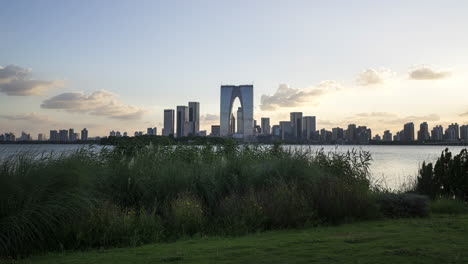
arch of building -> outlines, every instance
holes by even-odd
[[[245,141],[254,136],[253,117],[253,85],[242,85],[238,86],[230,85],[221,85],[220,124],[220,136],[230,136],[230,121],[232,112],[233,101],[238,97],[242,108],[243,116],[243,136]]]

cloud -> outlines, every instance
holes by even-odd
[[[58,87],[63,86],[63,81],[54,80],[52,81],[37,80],[31,79],[31,69],[25,69],[18,66],[13,65],[9,65],[5,67],[0,67],[0,91],[10,96],[20,96],[41,95],[45,91],[54,87]]]
[[[345,119],[349,122],[362,123],[372,123],[377,124],[402,125],[402,127],[404,123],[413,122],[417,125],[419,123],[426,121],[430,122],[433,121],[440,121],[440,116],[436,114],[423,115],[419,116],[418,115],[402,116],[394,113],[384,112],[373,112],[369,113],[359,113]]]
[[[327,80],[321,82],[317,85],[311,88],[305,89],[298,89],[289,87],[287,84],[281,84],[277,90],[273,95],[262,95],[260,109],[266,111],[272,111],[278,108],[287,107],[291,107],[302,106],[306,104],[310,105],[319,103],[315,100],[328,92],[333,89],[338,90],[342,87],[335,81],[331,80]]]
[[[73,92],[63,93],[43,101],[40,108],[51,109],[61,109],[72,112],[88,113],[92,115],[109,117],[111,118],[124,120],[137,119],[141,118],[147,111],[144,109],[134,106],[125,104],[116,98],[115,94],[105,91],[96,91],[89,95],[86,95],[80,92]]]
[[[447,78],[451,76],[451,72],[447,71],[438,71],[425,66],[411,70],[409,73],[409,79],[416,80],[435,80]]]
[[[213,114],[204,114],[206,115],[202,115],[201,119],[204,121],[219,121],[219,115]]]
[[[38,113],[33,112],[31,113],[25,113],[13,115],[6,115],[4,114],[0,115],[0,119],[1,118],[11,121],[20,121],[39,122],[43,122],[50,121],[50,119],[46,116],[38,114]]]
[[[382,84],[390,77],[394,74],[391,70],[383,68],[379,69],[375,69],[369,68],[359,74],[356,81],[358,85],[365,86],[377,85]]]

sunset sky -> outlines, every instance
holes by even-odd
[[[91,1],[42,1],[2,0],[0,6],[0,133],[25,131],[37,138],[37,133],[48,133],[50,129],[88,128],[91,136],[105,136],[112,130],[132,132],[156,125],[161,134],[164,109],[186,104],[190,101],[200,101],[202,118],[201,130],[219,122],[220,84],[254,84],[255,118],[270,117],[272,124],[289,119],[289,112],[298,111],[317,116],[317,128],[345,127],[350,123],[370,126],[375,134],[387,129],[395,132],[402,129],[404,122],[413,121],[418,129],[420,122],[427,121],[430,127],[440,124],[446,126],[450,123],[468,124],[468,1],[274,1],[270,0],[212,1],[198,0],[188,1],[117,1],[113,0]]]

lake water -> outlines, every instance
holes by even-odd
[[[345,145],[335,146],[327,145],[323,146],[313,145],[310,146],[298,145],[285,146],[286,148],[299,149],[315,151],[323,148],[325,152],[345,152],[352,149],[362,150],[370,152],[372,156],[371,169],[373,179],[385,183],[387,187],[395,189],[399,187],[410,179],[414,179],[417,176],[418,170],[423,161],[430,162],[434,162],[440,155],[443,150],[448,147],[452,153],[457,154],[465,147],[459,146],[388,146],[366,145]],[[81,145],[66,145],[52,144],[32,145],[0,145],[0,159],[7,156],[26,152],[43,153],[51,153],[60,154],[74,151],[85,146]],[[97,152],[103,146],[92,146]]]

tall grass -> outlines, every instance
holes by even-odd
[[[211,234],[226,234],[233,235],[271,229],[296,227],[320,223],[333,223],[377,217],[379,213],[377,204],[372,195],[368,169],[370,156],[367,152],[330,153],[287,150],[278,146],[237,145],[231,141],[222,145],[184,146],[153,145],[136,147],[117,147],[112,151],[95,152],[83,150],[66,156],[38,158],[22,155],[0,162],[0,256],[16,257],[43,251],[67,249],[83,249],[97,247],[132,246],[155,241],[167,241],[183,236]]]

